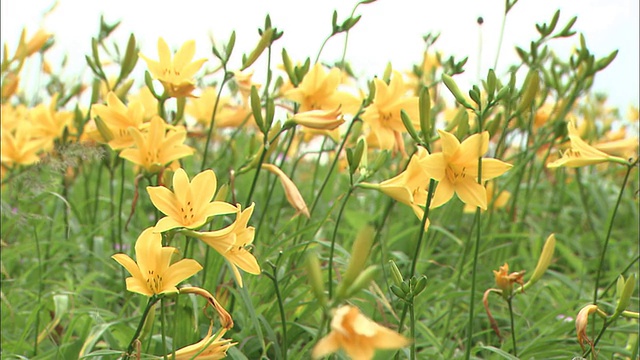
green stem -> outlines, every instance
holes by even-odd
[[[410,358],[411,360],[415,360],[416,358],[416,348],[415,323],[414,302],[414,298],[412,295],[411,299],[411,303],[409,304],[410,320],[410,329],[411,339],[415,340],[411,342],[410,353]]]
[[[287,334],[286,317],[282,297],[279,288],[277,277],[277,267],[278,261],[276,261],[276,265],[272,265],[273,269],[273,275],[270,274],[264,271],[262,273],[268,277],[273,281],[275,291],[278,302],[279,309],[280,313],[282,328],[282,347],[283,359],[287,360],[287,351],[288,347],[287,342]],[[280,252],[279,260],[282,255]]]
[[[342,216],[344,210],[352,192],[353,192],[355,188],[352,185],[347,192],[342,203],[337,216],[333,233],[332,237],[329,257],[328,270],[328,294],[330,299],[332,298],[333,282],[332,275],[335,244],[336,239],[339,226]]]
[[[333,172],[340,157],[340,153],[341,153],[350,135],[354,125],[356,123],[358,114],[352,121],[349,126],[345,134],[341,143],[340,144],[335,157],[323,182],[314,198],[312,205],[309,211],[310,215],[312,215],[315,208],[318,203],[325,188]]]
[[[215,116],[217,113],[219,103],[221,96],[222,91],[226,82],[230,79],[229,73],[227,71],[224,63],[223,62],[224,75],[223,80],[219,87],[218,92],[210,121],[207,137],[205,144],[201,166],[201,171],[204,171],[208,154],[210,143],[215,121]]]
[[[609,220],[609,225],[606,236],[599,263],[596,278],[593,300],[593,304],[597,304],[598,296],[598,289],[601,275],[606,252],[611,235],[613,227],[614,220],[619,206],[631,171],[633,167],[632,165],[628,165],[619,194],[612,213]]]
[[[163,356],[164,360],[167,360],[167,356],[166,352],[167,350],[166,335],[166,317],[165,300],[163,297],[161,300],[160,310],[161,314],[161,336]]]
[[[510,318],[511,333],[513,349],[513,353],[516,358],[517,356],[516,337],[515,333],[514,320],[512,304],[512,298],[508,298],[507,301],[509,310]]]
[[[138,340],[144,326],[147,317],[149,312],[154,305],[161,299],[155,295],[150,297],[141,317],[139,324],[130,343],[124,356],[124,360],[128,360],[133,354],[134,349],[136,340]]]
[[[123,247],[122,232],[123,228],[122,226],[123,204],[124,200],[125,180],[125,162],[121,160],[121,184],[119,201],[118,214],[118,243],[122,252]]]

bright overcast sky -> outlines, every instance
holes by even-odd
[[[56,9],[42,21],[42,15],[54,2],[43,0],[1,1],[1,39],[14,52],[22,27],[27,27],[29,36],[41,27],[56,35],[56,44],[47,57],[56,69],[64,53],[69,54],[70,67],[64,75],[70,76],[89,71],[83,56],[90,53],[91,37],[97,34],[100,12],[107,22],[123,21],[112,37],[123,48],[130,33],[135,33],[143,53],[152,58],[157,58],[156,42],[159,36],[164,37],[171,48],[176,49],[186,40],[196,39],[198,57],[213,58],[210,52],[209,34],[224,42],[235,29],[237,40],[231,67],[240,68],[241,53],[249,53],[258,40],[256,28],[263,26],[265,14],[270,14],[274,26],[284,31],[284,35],[276,44],[285,47],[294,61],[303,60],[307,57],[314,59],[323,40],[330,31],[332,12],[337,9],[339,24],[350,14],[356,1],[340,0],[309,1],[304,0],[172,1],[123,0],[101,1],[60,0]],[[397,70],[408,70],[412,64],[421,61],[423,46],[422,35],[431,32],[442,34],[434,47],[446,56],[469,57],[465,74],[456,77],[462,89],[477,80],[479,59],[482,77],[494,65],[504,4],[503,0],[457,0],[452,1],[406,0],[380,0],[375,3],[361,6],[355,12],[363,17],[350,34],[347,58],[356,72],[368,78],[381,74],[389,60]],[[584,33],[589,48],[599,58],[619,49],[618,57],[605,71],[596,77],[595,90],[609,94],[609,104],[620,107],[623,115],[628,106],[639,102],[639,13],[637,0],[520,0],[509,14],[497,71],[499,75],[518,59],[513,49],[516,44],[527,49],[530,41],[536,39],[535,24],[549,21],[556,9],[562,9],[558,29],[574,15],[579,16],[573,30]],[[330,62],[340,59],[344,37],[339,36],[329,41],[320,60]],[[568,40],[556,41],[554,48],[561,57],[567,59],[572,47],[580,42],[576,36]],[[478,59],[479,34],[476,18],[483,16],[481,58]],[[142,61],[137,65],[137,71],[143,71],[144,65]],[[280,64],[279,49],[274,60]]]

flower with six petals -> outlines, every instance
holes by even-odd
[[[167,216],[160,219],[155,227],[155,232],[163,232],[177,228],[195,229],[205,224],[209,218],[216,215],[232,213],[236,212],[236,207],[225,202],[217,201],[211,201],[216,191],[217,183],[215,173],[211,170],[206,170],[198,174],[190,181],[185,171],[181,167],[173,174],[173,192],[163,186],[146,187],[152,202],[156,208]]]
[[[162,235],[150,227],[143,231],[135,243],[136,263],[126,254],[116,254],[111,257],[124,267],[132,276],[126,279],[127,290],[149,296],[168,293],[178,293],[176,285],[201,270],[202,266],[192,259],[183,259],[171,265],[171,257],[177,251],[174,247],[162,247]]]

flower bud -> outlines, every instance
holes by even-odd
[[[290,120],[299,125],[313,129],[322,130],[334,130],[345,122],[341,115],[340,107],[339,107],[332,111],[320,110],[312,110],[295,114]]]
[[[556,240],[554,234],[551,234],[546,240],[536,267],[529,281],[525,284],[524,289],[526,289],[532,285],[539,280],[546,271],[552,259],[554,252]]]
[[[281,169],[276,166],[272,164],[262,164],[262,168],[273,173],[278,176],[283,187],[285,192],[285,195],[289,203],[296,209],[298,214],[301,213],[309,219],[310,215],[307,206],[300,192],[295,184]]]
[[[315,253],[309,253],[307,256],[306,266],[311,288],[315,296],[319,303],[323,306],[326,304],[326,298],[324,292],[324,286],[321,274],[321,270],[319,262],[317,257]]]

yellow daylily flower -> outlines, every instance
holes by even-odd
[[[331,322],[331,332],[317,343],[312,352],[312,358],[317,359],[335,352],[339,349],[343,349],[352,360],[368,360],[373,358],[376,349],[398,349],[406,346],[411,342],[407,338],[396,332],[380,325],[363,315],[358,308],[350,305],[343,305],[337,309]]]
[[[53,148],[54,140],[62,136],[66,127],[70,124],[73,118],[73,113],[66,111],[56,111],[56,106],[58,94],[54,94],[49,105],[44,104],[40,104],[34,108],[30,109],[28,115],[31,120],[32,127],[31,132],[31,136],[34,138],[44,138],[48,139],[48,145],[46,146],[46,150]]]
[[[505,190],[502,191],[498,194],[494,194],[495,183],[491,181],[486,184],[486,188],[487,204],[491,202],[493,195],[493,208],[496,209],[504,207],[507,203],[510,198],[511,194],[509,191]],[[465,204],[464,209],[463,207],[463,212],[467,213],[471,213],[476,211],[476,207],[470,204]]]
[[[375,85],[375,97],[371,104],[367,107],[362,115],[362,119],[369,127],[371,131],[368,139],[368,143],[377,146],[382,149],[388,149],[403,150],[404,148],[400,134],[407,132],[401,118],[401,110],[404,110],[412,121],[415,128],[420,129],[419,117],[418,96],[407,96],[407,90],[401,73],[394,71],[393,75],[388,86],[382,79],[377,78],[373,80]]]
[[[129,102],[129,103],[138,102],[143,105],[144,113],[143,118],[146,122],[155,116],[158,115],[158,101],[153,95],[150,90],[147,86],[143,86],[137,94],[132,94],[127,97]]]
[[[134,138],[129,131],[130,126],[139,129],[144,120],[144,109],[142,103],[135,101],[130,103],[128,107],[119,99],[115,93],[109,92],[107,95],[107,104],[93,104],[92,109],[94,116],[99,116],[102,121],[107,125],[113,137],[108,143],[112,149],[117,150],[129,147],[135,144]]]
[[[195,41],[192,40],[185,42],[172,59],[171,52],[168,45],[163,38],[158,38],[158,46],[159,61],[152,60],[140,53],[140,57],[144,59],[153,77],[159,80],[168,94],[173,97],[181,97],[190,96],[195,87],[195,83],[193,77],[206,61],[204,58],[192,62],[195,52]]]
[[[162,247],[162,236],[151,227],[144,230],[138,238],[135,245],[136,263],[127,254],[116,254],[111,257],[124,267],[132,276],[126,279],[127,290],[149,296],[168,293],[178,293],[176,285],[201,270],[202,266],[196,261],[192,259],[183,259],[171,265],[171,258],[173,253],[178,252],[174,247]]]
[[[243,105],[235,105],[229,97],[224,96],[219,100],[214,123],[214,127],[219,128],[234,127],[238,127],[246,121],[250,123],[254,123],[252,113],[250,108]],[[198,122],[208,128],[212,117],[218,94],[218,92],[215,87],[207,87],[198,98],[193,98],[188,100],[185,111],[190,115],[194,117]]]
[[[220,329],[216,334],[212,334],[212,328],[210,327],[205,337],[200,341],[198,343],[192,344],[176,350],[175,355],[175,360],[213,360],[222,359],[226,357],[227,350],[231,347],[237,344],[230,339],[225,339],[221,337],[226,333],[226,329]],[[167,357],[171,358],[171,354],[167,354]]]
[[[6,131],[3,129],[1,133],[1,141],[0,146],[1,160],[2,164],[11,167],[15,164],[24,165],[29,165],[38,162],[40,158],[37,154],[42,150],[49,140],[42,138],[33,139],[29,135],[30,133],[29,124],[24,125],[20,125],[13,131]]]
[[[338,90],[341,80],[341,72],[339,68],[333,68],[327,73],[324,68],[320,63],[316,63],[303,78],[298,87],[288,90],[284,93],[284,97],[301,105],[298,111],[302,112],[312,110],[332,110],[341,107],[344,113],[355,114],[359,107],[361,102],[357,97],[345,91]]]
[[[196,237],[215,249],[219,253],[230,263],[238,285],[242,287],[243,283],[239,268],[246,272],[256,275],[261,274],[261,269],[254,255],[249,252],[247,248],[253,241],[255,234],[255,228],[252,226],[248,226],[248,222],[253,212],[255,203],[243,211],[241,211],[241,205],[237,205],[236,221],[232,224],[220,230],[208,232],[194,232],[190,234]]]
[[[174,127],[170,127],[159,117],[154,117],[151,121],[148,127],[142,130],[132,127],[129,128],[129,132],[135,143],[135,147],[122,150],[119,156],[141,166],[150,173],[156,173],[164,169],[167,165],[175,160],[191,155],[196,151],[192,148],[183,144],[187,134],[185,128],[180,126]]]
[[[225,202],[217,201],[211,201],[216,191],[217,181],[215,174],[212,170],[206,170],[198,174],[190,181],[184,169],[178,168],[173,175],[173,192],[163,186],[152,187],[148,185],[147,190],[152,202],[156,208],[167,216],[160,219],[156,225],[154,232],[164,232],[176,228],[195,229],[205,224],[209,218],[216,215],[232,213],[236,212],[236,207]]]
[[[478,159],[488,151],[489,135],[487,131],[469,137],[461,143],[454,135],[444,131],[438,130],[442,143],[442,152],[426,156],[420,163],[434,180],[439,181],[431,204],[432,208],[439,207],[452,198],[455,192],[462,201],[485,210],[487,209],[487,197],[485,187],[478,183]],[[484,182],[501,175],[513,166],[496,159],[488,159],[482,158],[482,164],[481,181]]]
[[[580,136],[573,122],[568,122],[567,124],[569,140],[570,140],[570,148],[563,152],[561,158],[546,165],[548,168],[567,167],[578,167],[607,162],[628,163],[625,159],[615,156],[610,155],[593,147],[584,141]]]
[[[419,146],[417,152],[411,157],[406,169],[400,174],[377,185],[362,183],[360,185],[366,188],[374,188],[382,192],[386,195],[412,208],[416,216],[421,220],[424,215],[424,208],[426,202],[430,177],[424,168],[420,165],[420,161],[425,158],[428,154],[427,150]],[[428,218],[425,227],[425,231],[429,225]]]

